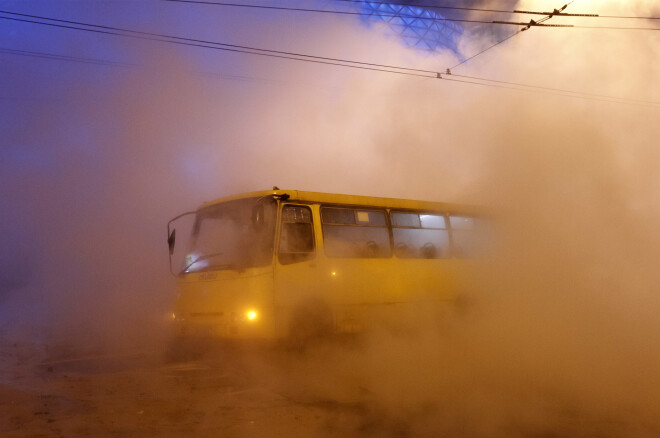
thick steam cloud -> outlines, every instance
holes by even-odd
[[[13,327],[14,334],[51,345],[64,342],[74,349],[113,349],[155,343],[174,293],[168,274],[164,227],[170,217],[220,195],[279,186],[316,191],[466,202],[482,205],[491,214],[497,244],[489,258],[478,263],[468,285],[461,311],[444,321],[423,312],[414,330],[401,333],[373,330],[358,351],[324,346],[279,365],[253,364],[285,389],[301,384],[319,398],[359,403],[363,421],[336,424],[337,431],[357,435],[468,436],[655,436],[660,428],[656,414],[660,409],[659,277],[655,261],[660,250],[657,228],[660,204],[657,108],[497,89],[270,60],[235,57],[214,67],[234,68],[249,79],[199,77],[195,56],[159,49],[144,58],[150,67],[101,73],[98,66],[69,66],[49,83],[30,75],[41,60],[8,59],[0,77],[22,84],[17,91],[34,88],[51,100],[23,99],[3,102],[3,112],[14,120],[2,124],[6,160],[0,163],[3,204],[0,285],[3,327]],[[532,29],[464,67],[483,76],[657,101],[658,37],[650,34]],[[292,29],[287,23],[269,22],[261,36],[238,32],[234,38],[265,39],[284,34],[299,51],[437,69],[457,60],[451,53],[417,54],[347,20],[317,18]],[[606,2],[598,8],[649,14],[647,6]],[[486,39],[461,42],[463,50],[489,45]],[[621,75],[621,64],[637,76]],[[303,41],[297,36],[303,31],[313,36]]]

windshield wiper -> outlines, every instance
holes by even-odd
[[[218,253],[214,253],[210,254],[202,255],[198,257],[186,266],[184,268],[181,272],[187,273],[189,268],[195,264],[199,262],[213,258],[225,254],[220,252]],[[215,270],[235,270],[234,264],[223,264],[215,266],[213,265],[208,266],[208,268],[212,268]]]

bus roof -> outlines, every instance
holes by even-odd
[[[288,201],[296,201],[304,203],[315,203],[330,204],[351,205],[369,207],[386,207],[396,209],[408,209],[451,212],[471,213],[476,214],[480,210],[473,206],[462,204],[447,203],[426,201],[392,198],[313,192],[294,190],[279,190],[272,190],[251,192],[233,195],[216,199],[212,201],[203,203],[199,209],[226,202],[240,199],[288,195]]]

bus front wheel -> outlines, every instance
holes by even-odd
[[[334,318],[331,310],[328,304],[321,300],[313,299],[302,303],[295,307],[291,314],[287,339],[288,346],[298,349],[304,349],[314,344],[321,342],[330,338],[334,331]]]

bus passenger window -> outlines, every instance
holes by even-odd
[[[287,205],[283,207],[279,251],[278,257],[281,264],[289,264],[303,261],[311,259],[315,257],[314,240],[311,211],[308,207]]]
[[[322,207],[321,212],[322,224],[325,252],[328,257],[358,258],[386,258],[391,256],[390,240],[384,211],[346,208],[340,208]]]
[[[435,214],[400,212],[392,212],[391,215],[395,255],[400,258],[420,258],[433,259],[446,258],[449,254],[449,236],[444,216],[439,214]]]
[[[322,223],[327,224],[355,225],[355,213],[353,209],[341,208],[323,208],[321,213],[322,217]]]

